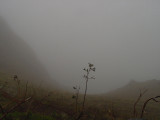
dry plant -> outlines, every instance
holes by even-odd
[[[143,92],[140,88],[140,92],[138,97],[134,104],[133,113],[134,118],[137,118],[137,114],[136,107],[138,103],[143,96],[147,91],[147,89],[144,89]]]
[[[31,99],[32,99],[31,95],[30,97],[27,97],[28,87],[28,81],[26,84],[24,95],[25,96],[21,96],[20,92],[22,91],[20,87],[20,80],[19,80],[17,75],[14,75],[13,80],[16,81],[17,85],[17,94],[13,97],[8,93],[2,90],[0,91],[4,97],[10,99],[8,100],[12,100],[4,106],[5,107],[0,106],[2,113],[2,117],[1,115],[0,120],[5,119],[6,119],[6,116],[11,112],[22,105],[24,103],[25,103]],[[13,106],[7,110],[4,109],[11,104],[13,103],[17,104]]]
[[[160,96],[154,96],[156,97],[152,97],[146,100],[143,105],[141,112],[140,117],[142,120],[145,110],[146,107],[149,102],[149,101],[160,102],[160,100],[156,100],[159,98],[160,98]],[[134,104],[134,108],[133,112],[135,120],[137,118],[137,114],[136,107],[137,103],[139,102],[141,98],[147,91],[147,89],[146,89],[142,92],[140,89],[140,94],[135,103]]]
[[[19,80],[17,75],[14,75],[13,80],[14,78],[14,80],[17,84],[17,97],[21,96],[20,95],[20,80]]]
[[[85,91],[82,104],[82,108],[80,113],[77,119],[75,120],[79,120],[82,116],[84,112],[86,98],[88,86],[88,81],[91,80],[95,79],[95,77],[93,76],[90,77],[90,72],[93,72],[91,71],[95,72],[96,69],[93,64],[89,63],[88,62],[88,67],[83,69],[86,73],[85,73],[83,77],[84,77],[85,81]]]
[[[160,96],[155,96],[157,97],[153,97],[146,100],[143,105],[140,118],[143,118],[143,116],[146,106],[148,103],[148,102],[152,100],[152,101],[156,102],[160,102],[160,101],[156,100],[159,98],[160,98]]]
[[[11,104],[15,102],[19,102],[19,100],[23,98],[21,98],[21,93],[20,80],[19,80],[17,75],[15,75],[14,74],[13,79],[16,83],[17,85],[17,94],[13,97],[10,98],[11,102],[9,102],[9,103],[5,105],[5,108],[9,106]],[[27,84],[28,84],[28,83],[27,82]],[[27,87],[27,86],[26,85],[26,87]],[[4,91],[3,90],[3,92],[4,92]],[[27,91],[26,90],[26,92],[27,92]],[[7,94],[7,93],[6,92],[6,94]],[[9,94],[8,93],[8,95],[9,95]],[[10,96],[11,96],[11,95],[10,94]]]
[[[77,114],[78,110],[78,101],[79,97],[80,85],[78,88],[77,86],[72,88],[75,90],[75,95],[72,96],[73,99],[75,99],[75,110]]]
[[[87,91],[88,87],[88,80],[94,79],[96,78],[92,76],[91,78],[89,75],[91,71],[95,72],[95,68],[96,69],[93,64],[89,63],[88,64],[89,67],[86,69],[87,68],[82,69],[87,73],[84,75],[84,77],[86,81],[85,91],[83,101],[82,107],[82,111],[84,111],[85,104]]]

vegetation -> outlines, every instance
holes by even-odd
[[[90,77],[90,72],[93,71],[95,72],[95,68],[96,69],[93,64],[89,63],[88,64],[88,68],[84,68],[83,70],[87,73],[84,75],[84,77],[86,81],[85,91],[82,104],[82,108],[80,113],[77,119],[75,120],[79,120],[82,116],[84,112],[85,103],[86,101],[86,97],[88,85],[88,80],[90,80],[91,78],[91,80],[96,78],[92,77],[94,76]],[[76,95],[78,96],[78,94]],[[78,99],[78,97],[76,98]],[[79,91],[78,92],[79,94]]]
[[[118,99],[114,98],[103,95],[87,95],[87,98],[85,94],[87,92],[87,87],[85,93],[83,94],[79,93],[79,86],[73,89],[76,90],[75,94],[76,100],[71,99],[72,93],[64,91],[50,90],[44,89],[34,85],[34,87],[31,83],[22,80],[18,77],[20,76],[10,75],[0,73],[0,120],[74,120],[78,118],[79,114],[83,111],[83,115],[78,119],[85,120],[127,120],[133,117],[133,110],[136,99],[122,99],[124,98]],[[140,100],[138,96],[138,102],[136,102],[136,112],[140,114],[136,116],[140,116],[143,110],[143,114],[141,117],[148,120],[160,120],[160,110],[159,103],[153,102],[158,101],[159,97],[155,97],[146,99],[141,99]],[[142,97],[145,90],[140,92]],[[82,108],[84,103],[84,109]],[[85,102],[84,100],[84,96],[85,95]],[[90,76],[86,78],[91,78]],[[76,102],[76,107],[75,105]]]
[[[75,110],[77,115],[78,109],[78,101],[79,97],[80,85],[78,88],[77,86],[72,88],[76,91],[75,95],[72,96],[73,99],[75,99]]]
[[[136,106],[140,100],[143,95],[147,92],[147,89],[142,92],[140,89],[140,93],[137,99],[134,104],[134,108],[133,113],[134,118],[135,118],[139,117],[137,115]]]

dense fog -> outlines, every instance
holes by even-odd
[[[27,42],[34,51],[41,62],[45,67],[52,78],[65,88],[72,89],[72,86],[79,85],[84,86],[84,79],[83,77],[84,73],[83,68],[87,66],[89,62],[94,64],[97,70],[92,74],[97,78],[94,80],[90,80],[88,84],[88,93],[104,93],[123,86],[132,80],[142,81],[152,79],[160,79],[160,6],[159,8],[160,2],[159,0],[150,1],[152,0],[24,0],[0,0],[0,15],[6,22],[14,32],[26,42]]]

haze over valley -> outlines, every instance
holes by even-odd
[[[20,48],[17,47],[18,51],[22,51],[26,48],[21,46],[22,40],[34,51],[36,58],[46,70],[47,76],[51,76],[53,81],[51,83],[55,80],[61,85],[69,89],[78,84],[84,84],[83,75],[83,69],[89,61],[94,64],[96,68],[96,80],[90,81],[89,86],[88,93],[104,93],[126,85],[131,80],[142,81],[154,79],[160,80],[160,63],[159,65],[160,57],[159,41],[160,35],[159,33],[160,27],[159,21],[160,17],[159,1],[124,1],[126,0],[118,1],[104,0],[98,1],[94,0],[84,1],[75,1],[71,0],[67,1],[60,1],[56,0],[52,1],[42,1],[44,0],[36,1],[27,1],[16,0],[12,1],[0,1],[0,15],[2,20],[6,22],[0,24],[2,24],[1,30],[5,23],[14,33],[20,39],[17,44]],[[25,52],[26,61],[30,61],[30,57]],[[16,42],[13,36],[12,42]],[[5,47],[6,51],[12,53]],[[2,37],[0,42],[3,42]],[[32,70],[34,71],[34,65]]]

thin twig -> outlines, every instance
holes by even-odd
[[[24,100],[26,98],[28,89],[28,81],[27,81],[25,89]]]

